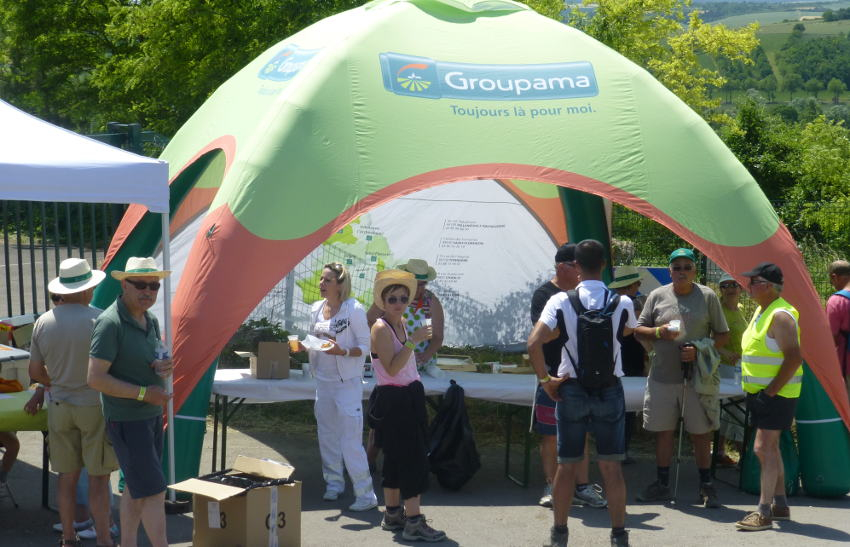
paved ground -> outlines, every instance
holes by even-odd
[[[746,544],[756,546],[799,545],[834,545],[850,543],[850,495],[833,501],[803,497],[792,498],[794,521],[776,525],[773,531],[750,533],[737,532],[732,524],[755,505],[755,498],[722,483],[718,487],[725,509],[707,510],[694,506],[696,473],[691,462],[683,470],[681,505],[629,504],[627,524],[631,532],[632,545],[717,546]],[[541,485],[538,467],[532,467],[533,485],[522,489],[503,477],[503,451],[496,446],[482,451],[483,468],[461,492],[447,492],[436,486],[424,498],[424,510],[436,527],[446,530],[450,539],[438,545],[499,546],[538,546],[545,543],[551,523],[551,511],[535,506]],[[302,544],[308,546],[389,545],[406,542],[379,528],[380,516],[378,510],[356,515],[343,510],[352,501],[349,494],[336,503],[323,502],[320,497],[323,491],[317,446],[313,440],[268,433],[241,432],[231,429],[229,437],[229,459],[240,453],[289,461],[297,467],[297,478],[303,481]],[[0,546],[54,545],[58,537],[49,527],[58,520],[58,514],[40,508],[40,466],[41,434],[32,432],[21,432],[22,452],[10,482],[21,508],[14,509],[8,499],[0,499]],[[608,523],[606,510],[577,508],[570,519],[571,545],[607,545]],[[169,539],[172,545],[192,545],[192,514],[168,516]],[[643,461],[625,468],[630,498],[654,476],[653,462]],[[206,474],[210,470],[211,440],[208,434],[201,471]],[[723,470],[721,478],[736,480],[733,470]],[[51,496],[55,491],[55,477],[51,477]]]

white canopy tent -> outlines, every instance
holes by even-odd
[[[163,269],[170,269],[169,234],[169,194],[167,162],[137,155],[53,125],[24,112],[0,99],[0,199],[24,201],[141,204],[151,211],[162,215]],[[168,420],[170,483],[174,482],[174,462],[173,415],[173,403],[169,401],[167,412]],[[164,327],[167,349],[172,347],[171,314],[167,312],[164,316]],[[169,278],[164,278],[164,309],[170,310],[171,291]],[[169,393],[173,391],[172,380],[169,376],[168,385]]]

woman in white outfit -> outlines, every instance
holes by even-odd
[[[326,489],[323,498],[329,501],[337,500],[345,487],[343,465],[348,472],[356,498],[349,510],[364,511],[377,507],[377,502],[362,440],[363,431],[362,390],[361,378],[370,342],[370,331],[363,306],[350,296],[351,290],[350,274],[342,264],[332,263],[324,265],[319,284],[322,300],[313,304],[311,318],[311,335],[327,340],[332,344],[325,350],[309,350],[309,360],[314,369],[317,387],[314,409],[318,427],[318,437]]]

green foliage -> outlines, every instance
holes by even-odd
[[[640,65],[645,67],[663,84],[696,111],[708,119],[717,122],[729,121],[725,115],[716,111],[721,99],[712,97],[711,89],[722,89],[727,80],[715,69],[706,68],[700,61],[700,55],[751,64],[750,53],[758,44],[755,35],[757,24],[733,31],[721,25],[705,25],[695,10],[685,17],[686,0],[599,0],[594,2],[597,11],[591,16],[574,7],[571,12],[569,23],[611,47]],[[586,5],[592,0],[585,0]]]
[[[100,127],[101,110],[96,91],[91,84],[92,73],[96,66],[113,53],[112,45],[104,30],[109,18],[109,8],[117,2],[113,0],[70,1],[66,0],[0,0],[0,96],[19,107],[53,123],[84,131]]]
[[[795,150],[795,133],[781,118],[769,113],[761,103],[752,99],[747,99],[738,105],[738,111],[734,126],[721,133],[726,144],[754,177],[769,199],[774,200],[782,199],[785,194],[795,183],[795,174],[790,159]]]
[[[834,103],[838,103],[841,95],[847,91],[847,85],[842,81],[836,78],[832,78],[827,85],[827,91],[832,95]]]
[[[105,32],[112,42],[122,44],[122,48],[97,67],[95,82],[102,104],[113,106],[112,116],[140,121],[144,126],[165,134],[172,134],[193,114],[218,86],[260,53],[284,38],[325,17],[360,4],[355,0],[327,0],[307,2],[299,0],[257,0],[250,2],[238,0],[143,0],[116,7]]]

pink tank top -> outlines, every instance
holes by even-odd
[[[376,353],[372,352],[372,363],[378,385],[406,386],[421,379],[417,369],[415,355],[412,351],[407,361],[399,373],[394,376],[388,374],[381,363]],[[379,318],[393,331],[393,337],[394,355],[402,350],[403,344],[398,338],[391,326],[382,318]]]

